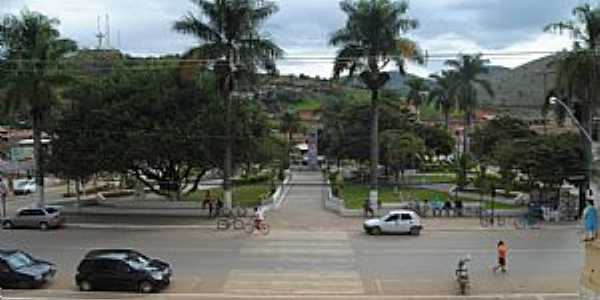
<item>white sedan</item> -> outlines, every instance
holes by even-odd
[[[420,218],[415,212],[407,210],[396,210],[389,213],[383,217],[378,219],[372,219],[365,221],[363,225],[364,229],[368,234],[377,235],[385,233],[391,233],[396,234],[403,233],[418,236],[423,228]]]
[[[37,189],[36,185],[35,180],[23,179],[25,180],[15,180],[14,183],[14,188],[13,190],[15,195],[25,195],[35,193]]]

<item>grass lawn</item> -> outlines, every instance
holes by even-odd
[[[386,186],[379,189],[379,196],[381,199],[382,203],[398,203],[406,201],[411,201],[418,200],[422,201],[426,199],[431,200],[437,197],[444,200],[450,198],[448,193],[444,192],[424,189],[410,188],[401,189],[399,193],[394,193],[394,188],[390,186]],[[369,189],[368,185],[362,185],[346,183],[343,188],[342,197],[345,201],[346,207],[350,209],[361,209],[365,199],[367,198]],[[520,208],[513,205],[509,205],[500,203],[495,203],[495,209],[515,209]],[[480,202],[477,200],[459,198],[464,203]],[[491,204],[486,202],[483,208],[489,208]],[[451,196],[450,199],[453,201],[455,197]]]
[[[263,183],[258,183],[246,185],[234,186],[233,191],[233,204],[239,203],[242,207],[251,207],[259,205],[261,202],[261,197],[270,194],[271,190],[270,182],[261,182]],[[203,201],[205,195],[205,191],[199,191],[187,196],[185,200],[188,201]],[[216,188],[211,190],[211,196],[216,196],[222,199],[223,197],[223,192],[222,188]]]
[[[304,99],[297,102],[293,103],[294,108],[297,110],[319,110],[321,107],[321,101],[312,99],[313,100]]]

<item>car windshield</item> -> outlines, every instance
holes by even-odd
[[[149,265],[151,260],[149,258],[142,255],[131,255],[126,258],[127,263],[133,268],[136,269],[142,269]]]
[[[21,252],[15,252],[15,253],[8,256],[7,261],[11,268],[15,270],[16,270],[33,265],[35,262],[32,257],[31,257],[25,253]]]
[[[57,213],[58,211],[58,209],[56,208],[50,207],[46,207],[45,209],[47,213],[52,214]]]

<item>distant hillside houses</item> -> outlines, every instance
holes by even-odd
[[[553,87],[556,79],[554,68],[551,64],[557,57],[553,55],[538,59],[513,69],[496,66],[490,67],[488,74],[481,76],[490,82],[495,93],[495,98],[489,97],[482,89],[478,93],[480,103],[484,106],[488,106],[521,118],[528,120],[542,118],[541,109],[549,92]]]

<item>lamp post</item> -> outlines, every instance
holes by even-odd
[[[588,190],[586,194],[591,194],[591,183],[592,171],[593,155],[592,151],[593,145],[593,140],[590,133],[583,126],[577,119],[572,111],[563,101],[556,97],[550,97],[548,102],[552,105],[558,104],[566,111],[570,119],[572,119],[579,131],[584,136],[588,143],[586,150],[586,185]],[[585,198],[580,197],[580,202],[579,212],[580,217],[585,203]]]

